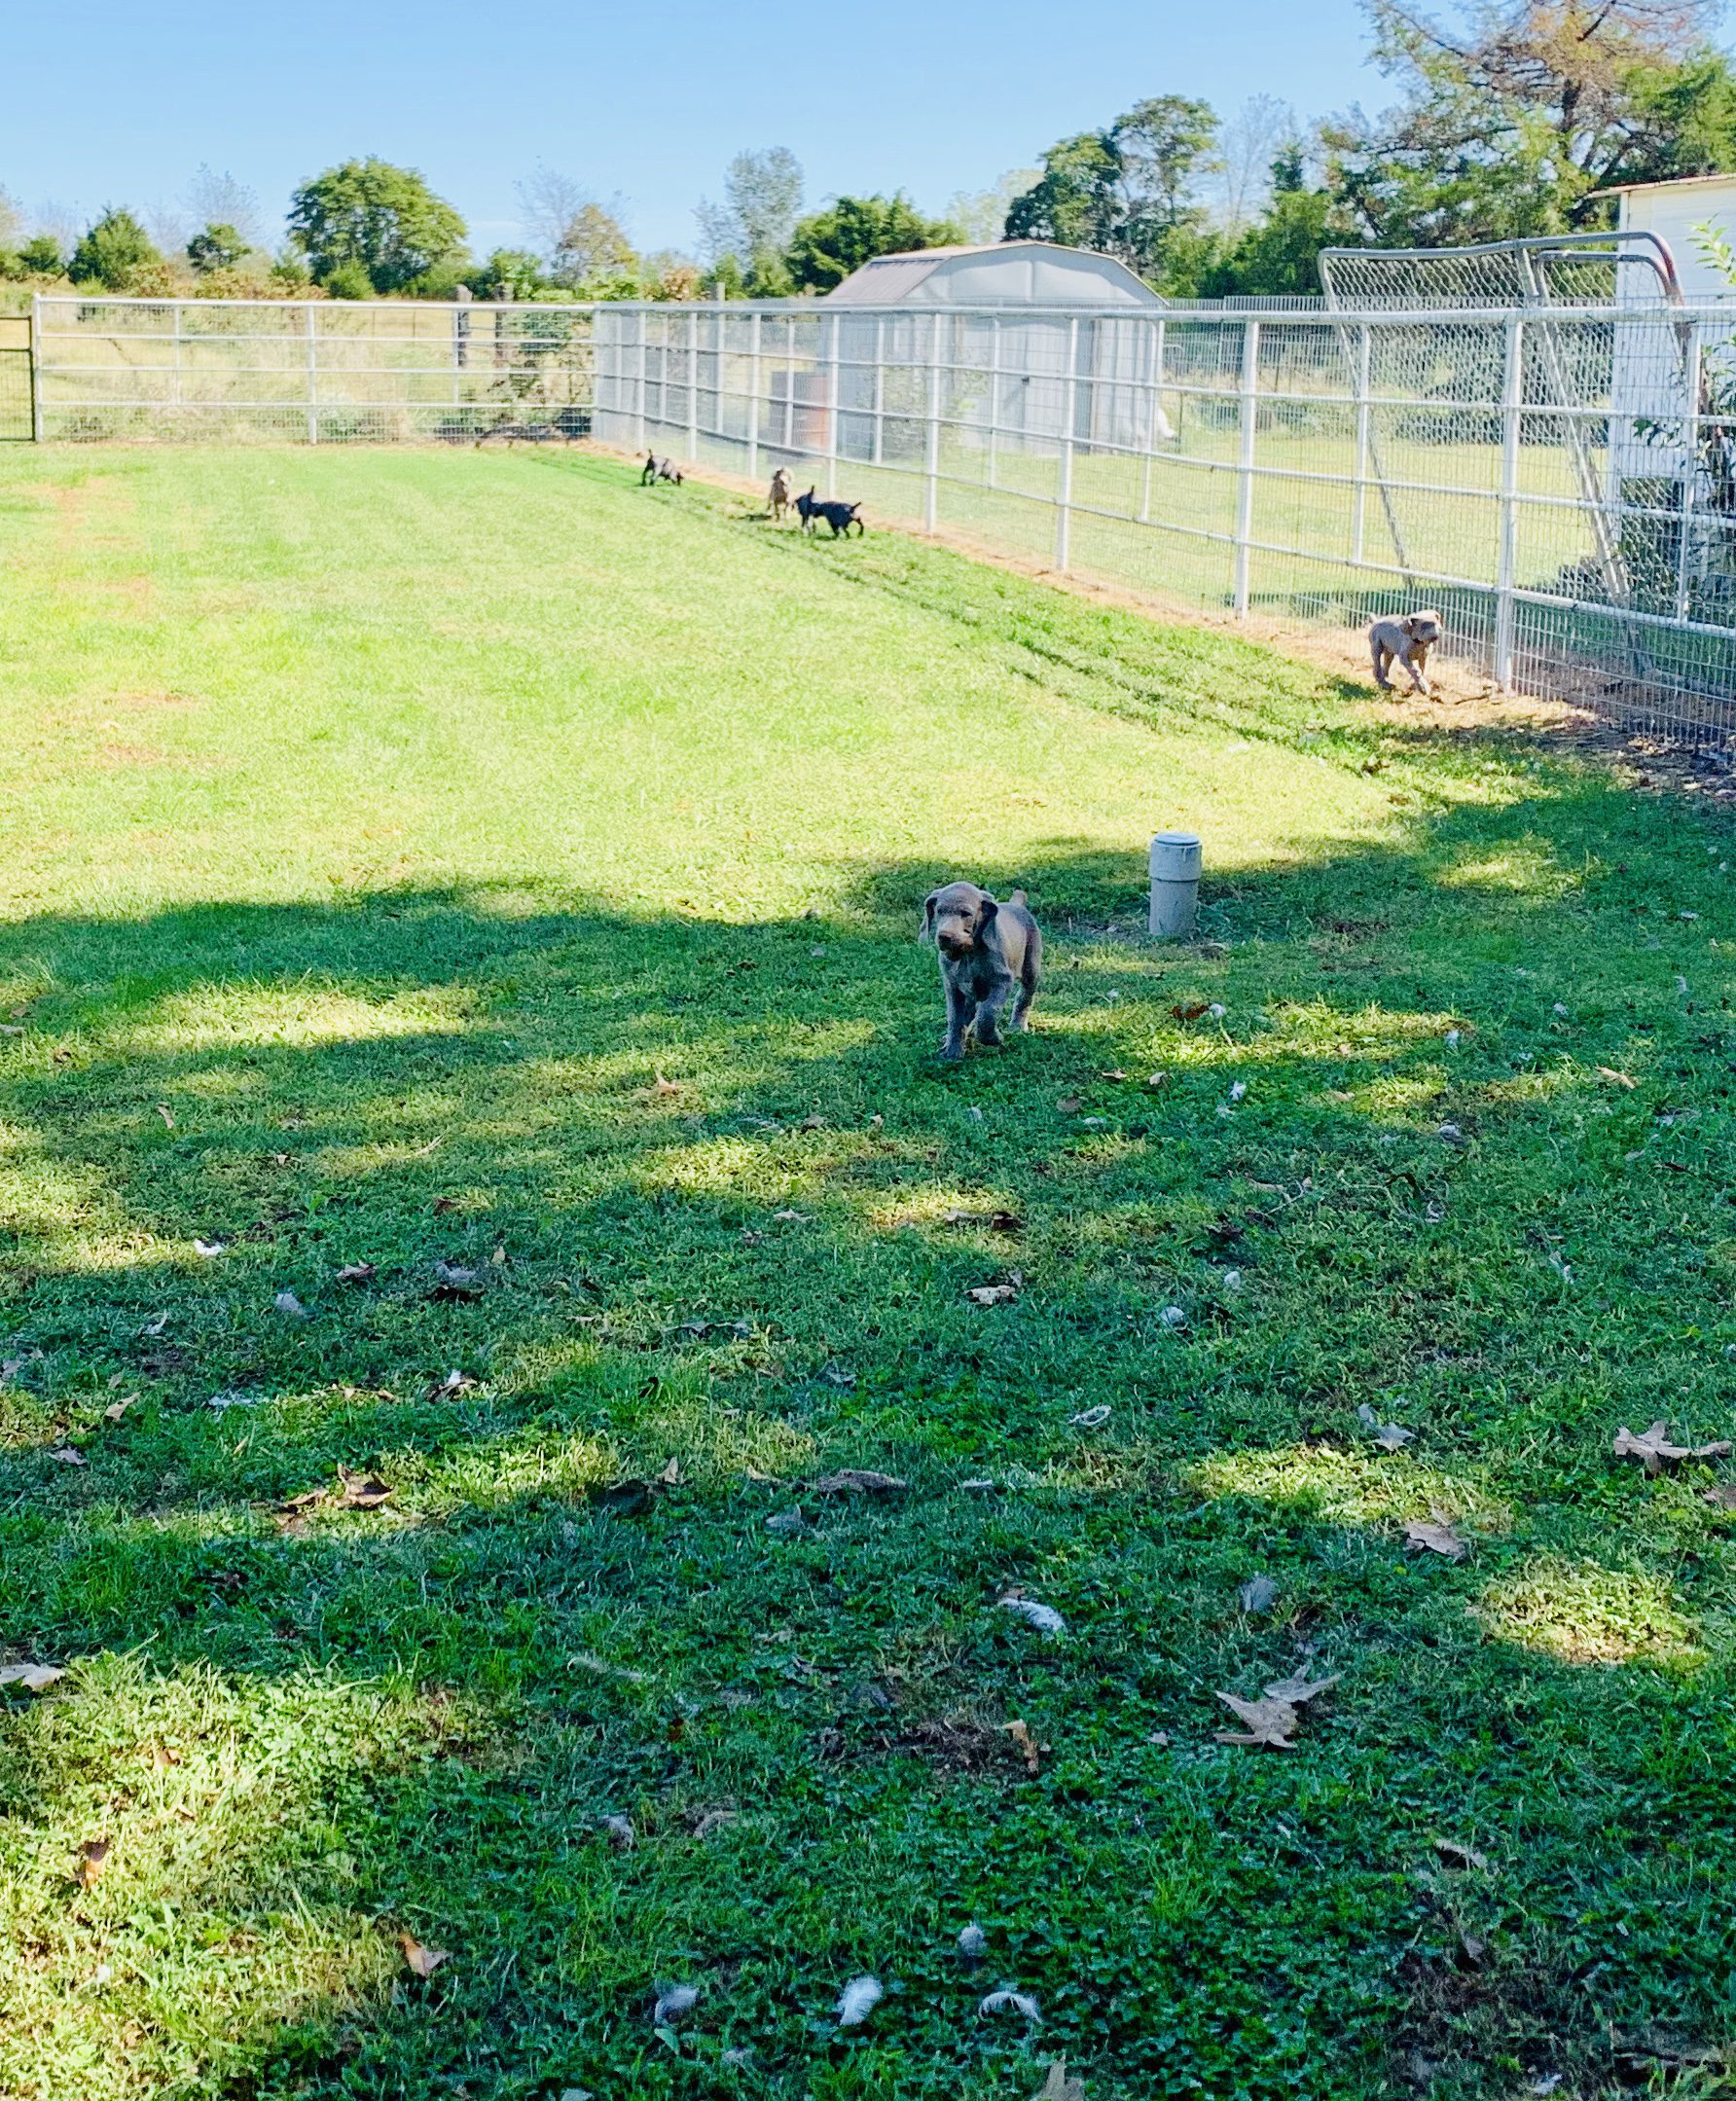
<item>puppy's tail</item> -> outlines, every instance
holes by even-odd
[[[1007,901],[1013,907],[1028,908],[1028,892],[1022,887],[1013,889]]]

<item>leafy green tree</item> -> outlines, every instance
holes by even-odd
[[[562,285],[591,297],[634,296],[598,290],[602,286],[637,276],[638,257],[625,229],[615,215],[594,200],[579,205],[560,233],[554,247],[555,276]]]
[[[516,301],[533,300],[548,286],[549,281],[539,257],[531,251],[501,248],[493,251],[471,280],[472,288],[482,299],[497,300],[503,291]]]
[[[78,241],[67,272],[75,282],[99,285],[108,290],[123,291],[131,277],[140,270],[163,261],[139,220],[127,208],[109,207],[91,226]]]
[[[1035,184],[1011,202],[1003,228],[1006,239],[1032,238],[1113,253],[1122,215],[1120,193],[1121,163],[1109,131],[1091,131],[1060,141],[1042,156],[1043,173]]]
[[[1322,127],[1330,188],[1361,237],[1382,245],[1436,246],[1538,235],[1604,223],[1609,207],[1596,194],[1614,185],[1708,172],[1736,163],[1736,76],[1711,42],[1720,12],[1718,0],[1465,0],[1443,20],[1395,0],[1369,0],[1377,64],[1403,91],[1396,108],[1375,121],[1356,113]]]
[[[720,206],[703,199],[696,208],[703,255],[715,266],[727,254],[734,254],[747,273],[774,273],[792,238],[801,211],[805,183],[803,168],[792,152],[783,146],[739,153],[730,163],[724,178],[725,203]]]
[[[829,291],[876,256],[958,243],[960,231],[948,221],[925,219],[901,192],[891,197],[841,198],[796,225],[784,259],[795,290]]]
[[[1218,120],[1208,103],[1167,94],[1140,101],[1105,128],[1061,140],[1043,156],[1044,172],[1036,184],[1014,201],[1006,218],[1005,236],[1039,238],[1111,254],[1167,289],[1185,290],[1215,247],[1198,195],[1201,179],[1213,167]]]
[[[187,259],[194,271],[201,276],[220,271],[235,269],[248,252],[248,243],[233,225],[226,223],[210,223],[191,237],[186,246]]]
[[[1336,201],[1329,191],[1308,184],[1306,152],[1299,141],[1283,149],[1271,166],[1272,195],[1264,216],[1249,226],[1202,276],[1200,291],[1202,297],[1317,295],[1320,290],[1319,259],[1321,249],[1334,243],[1341,232]]]
[[[467,228],[455,208],[433,193],[419,172],[373,158],[348,161],[307,182],[294,193],[287,221],[291,236],[307,257],[313,281],[338,294],[339,283],[383,294],[401,291],[441,266],[456,263],[463,251]],[[365,296],[348,289],[338,296]]]

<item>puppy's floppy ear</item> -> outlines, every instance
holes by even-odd
[[[939,891],[930,892],[924,902],[923,915],[919,929],[919,943],[927,943],[932,940],[934,919]]]
[[[997,929],[998,902],[988,892],[980,892],[977,919],[977,932],[979,937],[987,939],[995,936]]]

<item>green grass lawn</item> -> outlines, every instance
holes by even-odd
[[[1736,2019],[1732,1511],[1707,1500],[1727,1461],[1648,1475],[1610,1445],[1660,1416],[1693,1444],[1731,1436],[1736,1315],[1727,820],[1518,735],[1374,714],[1357,688],[1216,635],[1167,630],[896,538],[811,545],[704,489],[640,490],[625,466],[574,454],[185,451],[15,453],[0,462],[0,1660],[63,1668],[47,1689],[0,1691],[0,2090],[9,2100],[729,2096],[1027,2101],[1064,2054],[1090,2097],[1311,2097],[1719,2094]],[[1035,1034],[943,1069],[934,961],[912,941],[924,890],[953,874],[1028,887],[1050,944]],[[1137,940],[1148,833],[1181,822],[1207,839],[1206,942],[1163,951]],[[1226,1708],[1299,1670],[1337,1678],[1283,1752],[1220,1743]],[[866,2023],[839,2031],[836,1998],[863,1971],[886,1988]],[[814,1483],[840,1467],[897,1475],[891,1494],[826,1497]],[[1466,1557],[1406,1549],[1407,1523],[1452,1520]],[[1064,1615],[1050,1638],[998,1603],[1015,1590]],[[660,1987],[700,1987],[687,2017],[653,2028]],[[1000,1985],[1035,1997],[1041,2020],[978,2008]],[[414,1975],[396,1936],[449,1955]],[[1414,1433],[1389,1453],[1357,1411]]]

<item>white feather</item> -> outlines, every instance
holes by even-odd
[[[1066,1632],[1066,1623],[1062,1614],[1053,1608],[1034,1600],[1019,1597],[1010,1597],[999,1600],[1001,1607],[1018,1614],[1036,1630],[1048,1637],[1058,1636]]]
[[[986,1953],[988,1944],[987,1936],[979,1924],[973,1921],[960,1932],[958,1938],[958,1946],[961,1955],[972,1960],[979,1959]]]
[[[845,1987],[838,2002],[838,2026],[845,2027],[858,2025],[866,2020],[884,1994],[884,1988],[878,1979],[870,1974],[861,1974],[851,1979]]]
[[[1017,2012],[1033,2025],[1040,2021],[1039,2002],[1030,1995],[1004,1987],[986,1996],[981,2002],[979,2010],[982,2015]]]
[[[660,1988],[654,2010],[654,2026],[663,2026],[679,2019],[692,2010],[698,2003],[701,1996],[701,1988],[693,1984],[678,1984]]]

